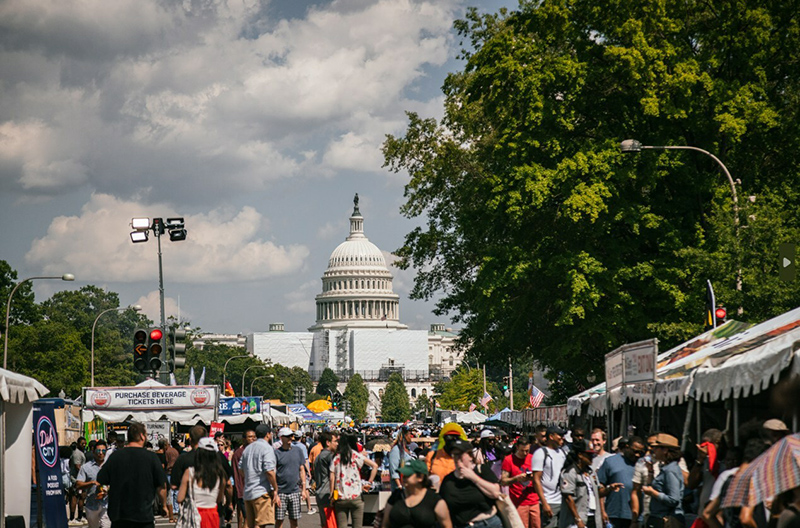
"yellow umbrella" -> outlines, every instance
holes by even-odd
[[[307,405],[307,408],[314,413],[318,413],[323,412],[328,410],[332,407],[331,402],[324,399],[320,399],[322,400],[317,400]]]

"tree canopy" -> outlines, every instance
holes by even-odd
[[[387,166],[409,174],[402,213],[409,218],[424,217],[426,224],[411,231],[398,251],[401,267],[418,269],[412,298],[437,300],[437,312],[463,324],[462,343],[470,343],[472,358],[495,364],[507,362],[509,354],[544,366],[566,394],[586,384],[590,374],[603,379],[603,355],[623,343],[657,336],[666,348],[702,331],[706,280],[712,280],[719,298],[735,318],[756,322],[800,305],[800,282],[781,282],[778,277],[777,244],[800,240],[800,194],[799,163],[800,63],[795,59],[800,39],[800,24],[794,3],[646,0],[639,2],[579,0],[523,0],[518,10],[481,15],[474,9],[455,25],[463,40],[463,70],[450,74],[444,84],[445,116],[439,121],[410,113],[405,135],[388,137],[383,147]],[[686,145],[702,148],[718,156],[738,180],[739,229],[734,229],[731,188],[713,160],[698,152],[645,150],[637,154],[621,154],[619,144],[630,137],[649,145]],[[735,290],[737,270],[742,268],[743,291]]]
[[[399,373],[392,373],[389,378],[381,400],[381,420],[385,422],[403,422],[407,420],[411,417],[411,408],[408,394],[402,378]]]
[[[316,389],[316,393],[320,395],[324,398],[331,397],[331,394],[336,394],[339,380],[337,376],[331,368],[325,368],[321,374]]]
[[[482,411],[479,401],[484,395],[483,382],[483,375],[482,370],[466,368],[459,368],[453,374],[449,380],[438,382],[433,389],[437,395],[436,399],[441,409],[467,411],[473,403]],[[493,398],[488,404],[488,412],[493,413],[503,408],[507,401],[497,384],[487,380],[486,390]]]
[[[348,381],[344,393],[344,399],[350,402],[350,414],[353,419],[360,422],[365,420],[367,416],[367,408],[369,400],[369,392],[361,376],[356,373]]]

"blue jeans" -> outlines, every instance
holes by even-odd
[[[173,514],[177,515],[179,511],[179,505],[177,501],[178,489],[171,489],[171,475],[167,475],[169,493],[168,494],[168,500],[172,505]]]
[[[503,528],[503,524],[502,520],[499,515],[495,514],[495,515],[482,521],[478,521],[460,528]]]

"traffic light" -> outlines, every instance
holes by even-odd
[[[715,311],[715,315],[717,323],[717,324],[721,324],[726,322],[727,312],[727,310],[723,307],[722,306],[718,306]]]
[[[185,340],[187,336],[187,332],[185,329],[177,328],[170,328],[168,335],[168,360],[170,367],[170,371],[172,371],[176,368],[184,368],[186,361],[186,345]]]
[[[133,357],[134,368],[141,373],[145,373],[149,372],[148,367],[148,348],[147,344],[148,334],[148,330],[141,328],[137,328],[134,332]]]
[[[505,391],[509,389],[509,377],[507,376],[505,377],[503,377],[503,390]]]
[[[147,344],[148,358],[148,365],[151,372],[156,372],[160,370],[162,364],[162,360],[161,356],[164,348],[163,343],[164,336],[163,331],[159,328],[154,328],[149,331]]]

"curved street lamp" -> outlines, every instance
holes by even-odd
[[[251,381],[250,392],[249,391],[250,396],[253,396],[253,387],[256,380],[268,378],[274,379],[276,377],[272,374],[269,375],[259,376],[255,378]]]
[[[736,183],[742,184],[741,182],[733,179],[729,171],[722,161],[713,154],[701,148],[690,146],[671,145],[665,146],[652,146],[642,145],[640,141],[633,139],[628,139],[620,142],[620,151],[623,153],[638,153],[643,150],[689,150],[702,153],[714,160],[718,165],[727,179],[731,189],[733,206],[734,222],[734,231],[737,248],[737,261],[741,259],[738,246],[739,232],[739,215],[738,198],[736,188]],[[741,262],[739,262],[737,271],[736,282],[736,292],[742,292],[742,275]],[[743,311],[740,298],[740,304],[737,309],[737,314],[741,315]]]
[[[255,368],[267,368],[270,366],[268,365],[254,365],[247,367],[244,371],[242,376],[241,393],[244,397],[245,379],[246,374],[250,369]]]
[[[113,311],[124,311],[130,308],[131,309],[137,312],[142,311],[142,306],[137,304],[137,305],[119,308],[111,308],[103,311],[99,313],[94,322],[92,326],[91,337],[91,387],[95,387],[94,370],[94,353],[95,331],[96,326],[101,316],[106,313]]]
[[[225,363],[223,367],[223,383],[222,385],[223,395],[225,394],[226,386],[226,369],[229,362],[234,359],[241,358],[247,358],[251,357],[250,355],[246,354],[244,355],[239,355],[230,357]]]
[[[7,369],[8,342],[8,338],[10,322],[10,310],[12,298],[17,289],[24,283],[30,281],[41,279],[47,279],[69,281],[74,281],[75,279],[74,275],[68,273],[61,276],[36,276],[27,278],[17,283],[10,293],[7,301],[6,314],[6,320],[4,340],[4,350],[3,369]]]

